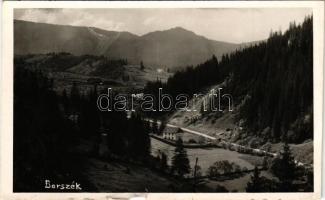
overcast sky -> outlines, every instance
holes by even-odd
[[[56,24],[97,27],[102,29],[118,31],[127,31],[139,35],[158,30],[164,30],[179,26],[211,39],[222,41],[237,43],[253,41],[265,39],[268,37],[271,30],[281,30],[283,31],[287,29],[291,21],[302,22],[305,16],[312,13],[311,9],[298,8],[290,9],[279,8],[275,9],[268,8],[266,9],[241,9],[15,9],[14,18],[23,20]]]

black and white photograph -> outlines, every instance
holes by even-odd
[[[12,192],[17,193],[269,193],[312,193],[320,190],[314,181],[320,176],[315,174],[315,165],[320,168],[320,162],[315,163],[315,143],[316,133],[320,139],[323,132],[315,132],[315,124],[321,123],[315,114],[315,74],[315,30],[313,7],[224,7],[161,8],[157,6],[142,8],[124,6],[119,8],[85,7],[13,8],[13,20],[6,22],[12,24],[12,77],[13,81],[12,109]]]

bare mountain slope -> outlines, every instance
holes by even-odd
[[[124,32],[108,31],[91,27],[83,27],[49,24],[15,20],[14,23],[14,48],[15,54],[36,54],[54,52],[66,52],[78,55],[88,54],[93,55],[104,55],[114,59],[125,58],[132,64],[139,64],[141,60],[147,65],[158,67],[176,67],[190,65],[195,65],[203,62],[209,58],[214,54],[220,58],[224,53],[228,53],[242,46],[235,44],[210,40],[185,29],[178,27],[163,31],[157,31],[146,34],[142,36],[138,36],[128,32]]]
[[[15,54],[25,54],[32,53],[36,54],[40,53],[61,52],[66,52],[78,55],[88,54],[97,55],[103,54],[106,50],[109,47],[118,39],[127,40],[138,36],[125,32],[105,31],[100,29],[89,27],[68,26],[29,22],[26,21],[14,20],[14,48]]]

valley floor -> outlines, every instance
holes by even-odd
[[[87,166],[84,174],[91,183],[96,187],[98,191],[103,192],[162,192],[160,191],[168,192],[173,192],[173,186],[178,182],[163,175],[153,171],[145,167],[133,164],[114,161],[115,162],[105,162],[105,161],[93,158],[89,158]]]
[[[145,166],[145,164],[140,164],[132,162],[124,161],[120,159],[114,159],[100,158],[97,156],[93,156],[90,154],[92,145],[92,140],[81,140],[79,145],[72,150],[83,157],[83,177],[88,180],[89,184],[93,186],[99,192],[176,192],[180,189],[190,192],[191,190],[189,183],[186,181],[174,178],[164,173]]]
[[[83,168],[82,175],[96,191],[103,192],[193,192],[192,184],[192,180],[183,180],[157,170],[147,167],[142,164],[138,164],[117,159],[110,160],[92,156],[89,154],[92,144],[91,140],[86,141],[82,140],[77,148],[74,148],[75,153],[82,155]],[[259,162],[262,160],[259,156],[252,159],[246,157],[253,157],[249,155],[245,157],[239,153],[227,150],[216,148],[212,149],[187,149],[188,154],[190,161],[191,168],[194,167],[195,158],[199,156],[199,164],[201,167],[202,175],[204,175],[208,167],[216,161],[224,160],[228,160],[248,169],[253,169],[255,163],[252,162],[252,160]],[[216,187],[219,185],[224,186],[227,190],[235,192],[245,192],[246,183],[250,180],[250,173],[245,173],[235,177],[227,177],[223,180],[212,180],[208,178],[203,178],[203,184],[197,186],[197,192],[214,192]],[[154,157],[159,149],[168,153],[168,164],[170,165],[173,152],[172,146],[169,146],[152,138],[152,154]],[[273,176],[267,172],[262,172],[262,175],[270,177]]]

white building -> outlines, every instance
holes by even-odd
[[[166,127],[163,132],[163,138],[169,140],[177,141],[180,138],[182,138],[182,135],[183,131],[179,128],[170,127]]]

